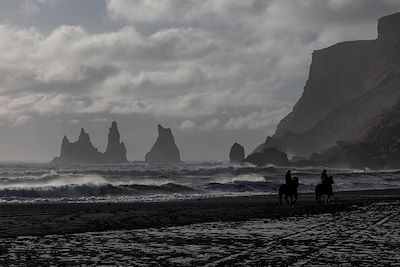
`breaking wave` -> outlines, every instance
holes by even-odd
[[[154,195],[184,193],[196,193],[196,191],[191,188],[179,185],[169,183],[161,186],[139,185],[125,185],[115,186],[110,184],[96,185],[92,184],[72,185],[65,185],[57,187],[53,186],[47,187],[25,188],[6,188],[0,189],[0,195],[4,198],[54,198],[66,198],[99,197],[122,196]]]
[[[99,199],[118,199],[126,197],[135,200],[146,200],[161,196],[166,199],[172,199],[186,197],[198,197],[223,196],[239,194],[275,194],[284,180],[286,169],[272,166],[264,168],[258,168],[251,166],[230,166],[223,163],[215,162],[211,163],[201,163],[183,164],[179,166],[160,166],[138,163],[119,165],[91,165],[60,167],[44,164],[0,164],[0,200],[5,201],[16,200],[23,201],[29,199],[57,199],[68,198],[72,201],[90,198],[93,202]],[[333,175],[335,181],[334,190],[350,190],[400,188],[400,170],[371,171],[367,170],[335,169],[328,169],[329,173]],[[312,192],[318,182],[321,169],[313,167],[292,169],[293,175],[298,177],[300,182],[299,192]]]

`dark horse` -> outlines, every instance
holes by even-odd
[[[320,202],[321,202],[321,198],[323,194],[327,195],[327,197],[325,201],[325,203],[331,203],[331,198],[333,195],[332,188],[332,184],[334,184],[333,177],[331,176],[329,176],[326,182],[327,183],[322,184],[322,183],[317,185],[315,191],[315,196],[317,201]]]
[[[297,177],[293,177],[293,180],[291,185],[286,184],[282,184],[279,188],[279,200],[280,206],[282,203],[282,196],[285,195],[285,199],[289,205],[293,205],[296,203],[298,196],[297,188],[299,184],[298,182],[298,178]],[[290,203],[288,199],[288,198],[290,195]]]

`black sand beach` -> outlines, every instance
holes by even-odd
[[[217,198],[162,202],[140,203],[59,203],[37,204],[0,204],[0,237],[35,236],[54,234],[62,234],[114,230],[128,230],[154,227],[177,226],[198,223],[244,221],[259,219],[277,219],[285,217],[310,214],[333,213],[350,210],[373,203],[400,200],[400,189],[387,190],[359,191],[339,192],[335,193],[332,205],[317,204],[313,194],[301,194],[295,207],[291,208],[285,203],[279,206],[277,196],[273,195],[263,196]]]

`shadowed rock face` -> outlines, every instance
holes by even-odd
[[[379,19],[378,24],[378,39],[389,38],[394,35],[398,35],[399,34],[400,24],[400,17],[399,13],[394,13],[394,14],[383,17]]]
[[[287,156],[286,153],[282,152],[275,148],[266,148],[259,152],[253,153],[246,158],[245,161],[261,167],[266,165],[271,164],[278,166],[289,166],[290,164]]]
[[[182,162],[180,157],[180,153],[178,147],[176,146],[174,137],[170,128],[164,128],[160,125],[158,125],[158,137],[155,143],[149,152],[146,154],[145,159],[147,162],[157,164],[177,164]]]
[[[245,152],[244,147],[237,143],[234,143],[231,148],[229,155],[230,161],[232,163],[238,163],[242,162],[245,158]]]
[[[337,141],[352,141],[356,138],[355,134],[366,127],[366,125],[370,120],[395,104],[400,95],[400,51],[399,47],[400,39],[400,12],[392,15],[381,18],[378,25],[378,39],[372,40],[343,42],[321,50],[314,51],[308,79],[302,96],[293,109],[279,124],[276,133],[254,152],[260,152],[263,148],[272,147],[298,155],[307,157],[313,153],[334,146]]]
[[[400,102],[388,110],[371,120],[367,128],[359,140],[352,142],[338,142],[337,145],[320,154],[314,154],[312,160],[320,164],[338,167],[345,167],[361,169],[367,168],[376,169],[381,169],[385,168],[392,169],[400,167]]]
[[[97,148],[95,148],[91,142],[90,137],[83,128],[77,141],[73,143],[69,142],[68,138],[64,136],[62,141],[61,150],[60,156],[53,159],[51,163],[64,164],[73,164],[96,163],[124,163],[128,162],[126,158],[126,150],[124,144],[119,142],[120,137],[116,122],[113,122],[110,131],[108,138],[108,144],[106,152],[104,153],[99,152]]]

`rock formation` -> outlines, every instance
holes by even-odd
[[[120,136],[116,121],[113,121],[108,136],[108,143],[107,148],[104,154],[104,161],[110,163],[119,163],[128,162],[126,156],[126,150],[125,146],[123,142],[121,144],[120,140]]]
[[[371,169],[400,168],[400,101],[390,109],[384,112],[371,120],[365,131],[357,141],[349,142],[339,142],[333,147],[320,154],[314,154],[310,159],[322,165],[326,165],[338,167],[345,167],[363,169],[367,167]]]
[[[245,161],[253,164],[260,167],[267,166],[265,165],[272,164],[278,166],[289,166],[290,164],[287,155],[283,152],[271,147],[272,148],[265,148],[259,152],[257,152],[253,153],[246,158]]]
[[[145,159],[147,162],[157,164],[177,164],[182,162],[180,157],[180,153],[178,147],[176,146],[174,137],[170,128],[164,128],[160,125],[158,125],[158,137],[155,143],[149,152],[146,154]]]
[[[308,79],[302,96],[294,107],[292,112],[279,123],[276,133],[263,144],[258,147],[254,152],[259,152],[268,147],[276,147],[280,150],[307,157],[313,153],[333,146],[339,141],[352,142],[356,138],[355,134],[365,128],[370,120],[395,104],[400,95],[400,50],[398,45],[400,38],[400,12],[379,19],[378,28],[378,38],[374,40],[343,42],[321,50],[314,51]]]
[[[234,143],[231,148],[229,153],[230,163],[238,163],[242,162],[245,158],[245,152],[244,147],[237,143]]]
[[[124,144],[119,142],[120,137],[116,122],[112,122],[112,124],[108,138],[108,144],[106,152],[104,153],[99,152],[97,148],[95,148],[91,142],[90,137],[82,127],[80,135],[77,141],[73,143],[70,142],[66,136],[63,137],[60,156],[53,159],[51,163],[61,164],[65,164],[104,163],[124,163],[128,162],[126,158],[126,150]]]

